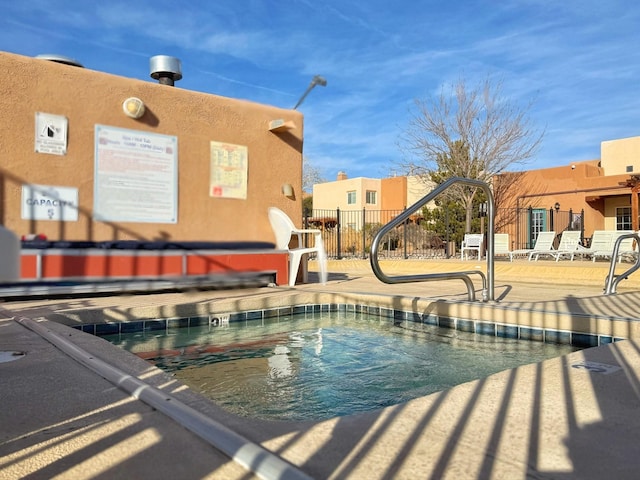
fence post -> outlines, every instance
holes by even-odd
[[[341,259],[341,224],[340,213],[340,209],[339,206],[336,210],[336,234],[337,250],[337,254],[336,252],[337,259]]]
[[[367,258],[366,253],[366,217],[365,209],[363,206],[362,213],[362,223],[361,227],[362,237],[362,258],[365,259]]]
[[[403,224],[403,253],[404,259],[408,259],[407,250],[407,225],[409,221],[408,218]],[[406,205],[403,210],[404,211],[406,211]]]
[[[451,258],[452,254],[452,252],[450,252],[450,248],[449,223],[449,212],[448,205],[445,205],[445,242],[446,256],[447,258]]]
[[[534,241],[533,236],[533,209],[530,205],[528,208],[528,220],[529,230],[527,233],[527,244],[526,248],[533,248]]]

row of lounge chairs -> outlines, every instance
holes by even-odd
[[[536,261],[541,257],[549,256],[557,261],[561,259],[569,259],[573,261],[576,257],[585,258],[590,258],[595,262],[598,258],[609,259],[614,255],[614,249],[617,239],[622,235],[636,233],[632,231],[595,230],[588,248],[581,245],[580,231],[574,231],[564,230],[562,234],[557,248],[553,248],[557,234],[553,231],[539,233],[533,248],[512,250],[510,248],[509,234],[499,233],[494,235],[494,255],[507,255],[512,262],[514,257],[525,256],[531,261]],[[617,254],[617,261],[621,262],[624,258],[635,258],[638,254],[637,235],[626,237],[621,240]],[[477,251],[480,260],[483,246],[481,235],[473,234],[466,234],[462,244],[461,259],[465,258],[465,252],[468,259],[469,251]]]

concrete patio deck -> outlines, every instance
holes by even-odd
[[[574,478],[578,479],[637,478],[640,471],[640,347],[637,326],[640,309],[640,274],[622,282],[616,295],[601,295],[609,265],[602,262],[496,261],[496,303],[468,302],[464,285],[460,280],[388,285],[377,281],[366,260],[331,261],[328,285],[311,284],[289,287],[13,301],[0,304],[0,351],[25,353],[12,361],[0,362],[1,393],[0,400],[0,478],[279,478],[452,478],[459,479]],[[441,310],[466,318],[516,320],[525,324],[587,327],[631,339],[507,371],[386,409],[319,422],[270,422],[234,417],[140,359],[68,326],[79,324],[191,315],[209,312],[240,311],[294,304],[356,301],[424,311]],[[153,405],[140,400],[150,390],[166,395],[165,402],[181,404],[240,435],[245,447],[258,446],[252,453],[236,452],[238,459],[254,459],[248,470]],[[485,268],[481,261],[382,261],[382,269],[391,275]],[[85,363],[104,362],[109,370],[122,373],[120,385],[103,377],[29,327],[34,323],[55,339],[87,354]],[[263,452],[272,452],[285,463],[270,463]],[[137,381],[134,395],[122,389],[132,381]]]

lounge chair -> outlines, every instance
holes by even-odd
[[[578,230],[570,231],[572,230],[564,230],[562,233],[558,248],[554,251],[548,253],[556,258],[554,259],[558,262],[561,257],[568,256],[572,260],[575,253],[578,249],[580,245],[582,232]]]
[[[495,233],[494,236],[494,255],[508,255],[510,261],[513,261],[513,253],[510,249],[510,243],[509,234],[505,233]]]
[[[612,239],[615,231],[607,230],[595,230],[591,238],[590,247],[584,247],[580,246],[571,256],[572,261],[575,255],[580,255],[582,258],[592,256],[595,262],[594,254],[597,252],[612,252]]]
[[[298,229],[287,215],[282,211],[275,207],[268,208],[268,216],[276,238],[276,248],[282,250],[287,250],[289,253],[289,286],[295,286],[296,279],[301,263],[302,256],[305,254],[316,254],[320,270],[320,279],[322,284],[326,283],[328,274],[326,254],[320,230],[316,229]],[[304,242],[303,238],[305,234],[311,234],[314,238],[314,244],[310,247],[304,247]],[[302,281],[307,282],[307,267],[306,262],[302,262]],[[290,248],[289,244],[294,234],[297,238],[297,247]]]
[[[533,248],[529,249],[520,249],[512,251],[512,255],[527,255],[530,262],[532,258],[535,255],[538,255],[543,252],[547,252],[553,249],[553,244],[555,240],[556,235],[555,231],[549,231],[547,232],[539,232],[537,237]]]
[[[466,259],[468,259],[469,251],[477,251],[479,261],[482,257],[482,252],[484,239],[484,235],[480,234],[465,234],[461,247],[461,260],[465,260],[465,251],[466,253]]]
[[[600,248],[592,248],[590,254],[594,263],[599,258],[611,258],[616,241],[621,235],[635,233],[632,231],[609,231],[609,244]],[[633,237],[622,239],[619,246],[617,262],[621,262],[624,255],[629,255],[635,252],[635,247],[634,249],[635,241]]]

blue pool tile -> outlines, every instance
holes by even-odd
[[[207,316],[197,316],[195,317],[190,317],[189,320],[189,325],[193,327],[196,326],[201,326],[208,325],[209,323],[209,317]]]
[[[145,321],[137,321],[133,322],[125,322],[120,325],[120,333],[128,333],[141,332],[145,330]]]
[[[246,320],[258,320],[263,318],[263,311],[261,310],[257,310],[253,311],[250,311],[246,312]]]
[[[484,335],[496,336],[496,324],[491,322],[477,322],[476,325],[476,333]]]
[[[83,332],[88,333],[95,335],[96,335],[96,325],[82,325],[78,327],[79,326],[77,326],[73,328],[78,328],[82,330]]]
[[[429,325],[437,326],[440,324],[440,320],[438,316],[431,314],[424,314],[422,317],[422,323]]]
[[[120,332],[120,323],[106,323],[104,324],[97,324],[95,327],[96,335],[100,336],[101,335],[107,335],[116,334]]]
[[[162,319],[158,319],[154,320],[149,320],[145,322],[145,324],[144,329],[153,331],[166,330],[167,326],[167,321]]]
[[[231,312],[229,321],[232,322],[241,322],[246,320],[246,315],[242,312],[235,312],[237,313],[232,313]]]
[[[185,317],[181,318],[175,318],[167,320],[167,329],[171,329],[184,328],[189,326],[189,318],[183,318]]]
[[[442,317],[438,319],[438,325],[445,328],[450,328],[454,329],[455,327],[455,319],[453,319],[446,317]]]
[[[461,331],[473,333],[475,332],[475,326],[473,321],[469,320],[458,319],[456,323],[456,328]]]
[[[527,340],[543,342],[544,340],[544,332],[542,329],[536,328],[524,327],[520,327],[520,339]]]
[[[592,347],[598,345],[598,339],[597,335],[586,334],[582,333],[572,333],[572,345],[580,347]]]
[[[503,338],[515,339],[519,339],[519,328],[516,326],[510,325],[496,324],[496,336]]]
[[[569,345],[571,344],[571,333],[567,331],[561,331],[553,329],[546,329],[545,332],[545,342],[548,343],[560,344]]]
[[[299,306],[294,306],[292,309],[292,313],[295,314],[302,314],[306,312],[306,306],[302,305],[297,305]]]

